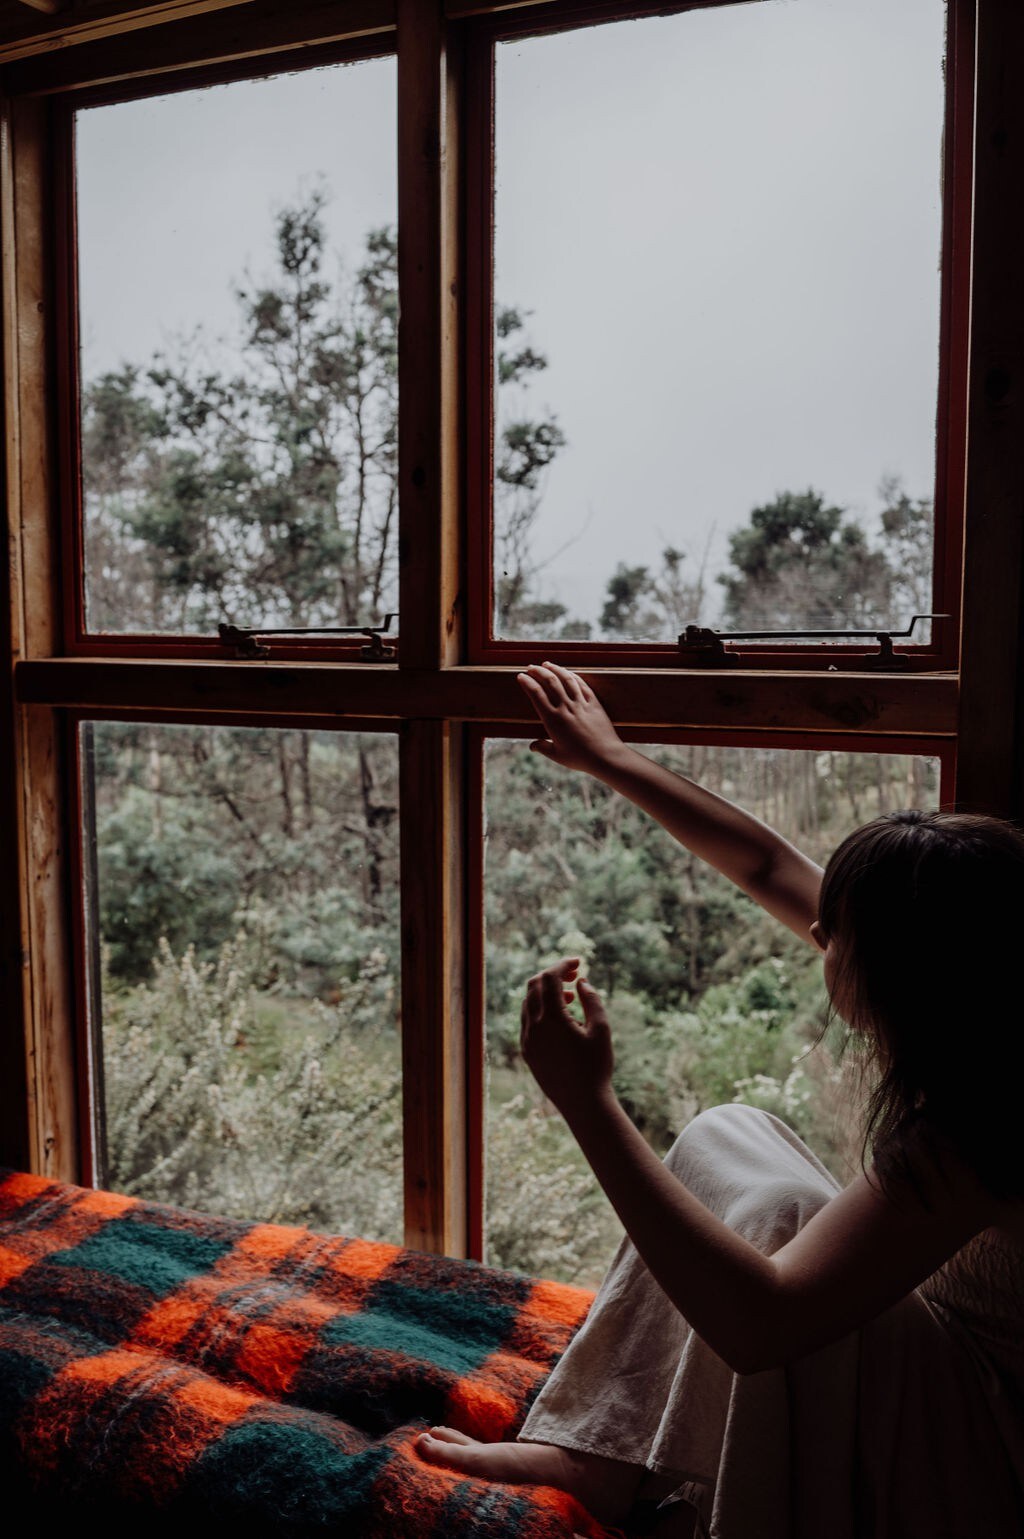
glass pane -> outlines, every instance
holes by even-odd
[[[76,115],[86,618],[90,631],[216,634],[217,624],[312,627],[371,624],[396,605],[397,270],[396,263],[395,62],[385,59],[81,110]]]
[[[792,1125],[840,1179],[851,1175],[860,1157],[859,1073],[855,1053],[839,1060],[840,1028],[811,1050],[824,1019],[826,1001],[820,955],[672,840],[658,825],[598,783],[559,771],[515,740],[489,742],[486,761],[487,828],[485,906],[487,983],[487,1256],[491,1262],[570,1282],[595,1284],[622,1231],[561,1118],[541,1094],[519,1056],[519,1014],[525,979],[564,955],[579,955],[608,1008],[616,1046],[616,1089],[633,1118],[659,1155],[698,1110],[737,1099],[764,1107]],[[762,817],[821,863],[845,834],[881,811],[907,806],[934,808],[938,803],[939,762],[923,758],[809,751],[653,746],[642,751]]]
[[[500,43],[496,63],[496,225],[495,634],[501,637],[671,641],[689,621],[736,629],[897,625],[930,608],[938,364],[944,28],[943,0],[761,0]]]
[[[104,1183],[127,1193],[250,1219],[299,1224],[401,1242],[403,1226],[400,1090],[397,744],[393,736],[103,722],[81,727],[87,927],[93,1031],[101,1062],[97,1115],[105,1134]]]

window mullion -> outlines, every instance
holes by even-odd
[[[459,67],[439,1],[398,0],[399,399],[399,669],[393,679],[403,697],[401,743],[400,797],[401,851],[403,1078],[406,1242],[416,1248],[462,1255],[467,1249],[466,873],[468,856],[465,781],[465,728],[446,719],[452,702],[437,698],[438,671],[459,661],[462,643],[459,596],[461,568],[458,446],[457,123]],[[414,670],[417,682],[410,694],[404,687]]]
[[[403,667],[436,668],[458,662],[461,648],[458,431],[457,156],[458,63],[438,4],[414,0],[398,0],[398,64],[399,350],[400,662]]]
[[[406,1243],[418,1249],[461,1255],[467,1251],[467,1065],[466,856],[467,848],[465,728],[451,723],[412,721],[402,726],[400,771],[403,1079]]]

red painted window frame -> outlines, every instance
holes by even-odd
[[[493,402],[494,360],[493,295],[495,110],[494,55],[495,43],[638,17],[725,4],[729,0],[704,0],[673,6],[578,5],[556,0],[551,4],[474,18],[467,41],[467,109],[463,150],[466,169],[466,228],[464,242],[467,287],[466,388],[468,604],[468,659],[471,663],[520,665],[550,657],[572,668],[614,663],[674,668],[688,665],[673,644],[501,640],[493,635]],[[943,147],[943,198],[940,306],[940,352],[936,420],[934,613],[948,614],[927,645],[896,645],[907,671],[953,670],[958,666],[965,501],[972,219],[975,35],[973,0],[947,0],[946,113]],[[831,646],[758,642],[738,648],[744,667],[819,669],[829,665],[853,669],[876,649],[862,643]]]
[[[111,105],[317,68],[398,56],[393,35],[360,38],[316,48],[267,54],[226,64],[216,64],[68,92],[55,105],[54,225],[56,288],[56,386],[60,449],[58,485],[62,547],[67,554],[62,599],[64,653],[69,656],[201,659],[224,661],[234,654],[216,637],[191,634],[113,633],[89,631],[86,624],[84,530],[81,450],[79,316],[74,120],[77,109]],[[275,661],[359,661],[365,637],[344,638],[273,638],[272,656]],[[397,631],[387,637],[390,646],[398,643]],[[368,617],[368,624],[385,617]]]

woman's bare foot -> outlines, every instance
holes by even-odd
[[[604,1525],[618,1525],[627,1514],[646,1471],[638,1466],[549,1444],[508,1442],[483,1443],[451,1428],[437,1426],[417,1439],[417,1450],[424,1458],[477,1478],[508,1483],[553,1485],[575,1497]]]

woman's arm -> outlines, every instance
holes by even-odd
[[[768,1258],[704,1207],[661,1162],[623,1111],[610,1085],[613,1060],[608,1022],[597,994],[582,979],[576,987],[586,1018],[581,1025],[567,1013],[565,986],[575,978],[578,963],[568,960],[531,979],[523,1009],[523,1053],[532,1073],[561,1111],[649,1271],[694,1329],[735,1371],[744,1374],[775,1367],[835,1340],[903,1298],[971,1237],[999,1219],[998,1205],[958,1163],[920,1169],[894,1200],[865,1174],[832,1200],[783,1248]]]
[[[535,707],[548,735],[532,744],[533,749],[565,767],[585,771],[628,798],[663,825],[684,846],[725,875],[775,917],[812,945],[810,926],[816,920],[822,869],[761,821],[713,793],[655,763],[623,743],[596,696],[582,677],[548,662],[519,675],[521,685]]]

